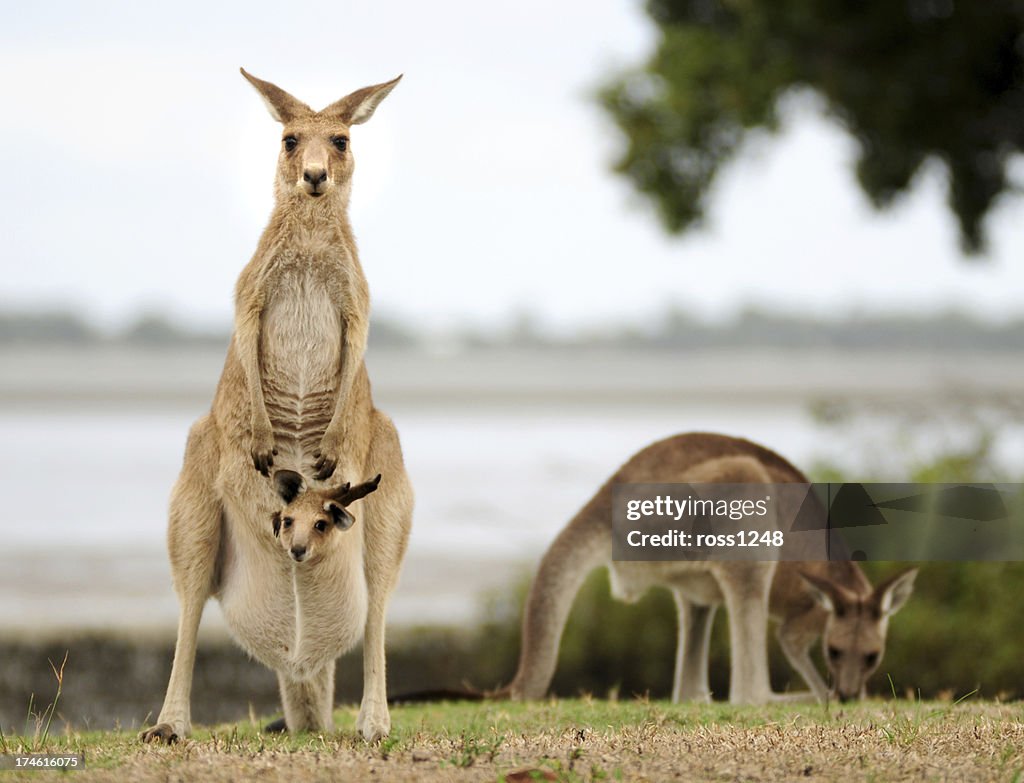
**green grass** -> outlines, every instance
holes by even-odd
[[[136,731],[51,733],[42,747],[32,738],[5,738],[9,751],[85,752],[88,771],[70,773],[83,780],[250,779],[363,779],[412,781],[530,779],[573,781],[630,780],[772,780],[795,776],[819,780],[1024,779],[1024,705],[976,701],[948,702],[875,701],[852,706],[784,705],[743,708],[726,705],[679,705],[641,700],[614,702],[581,699],[530,703],[443,703],[393,708],[391,737],[369,746],[355,735],[355,707],[337,711],[334,734],[263,735],[254,720],[196,729],[191,738],[172,747],[140,745]],[[33,779],[62,773],[12,772],[5,779]]]

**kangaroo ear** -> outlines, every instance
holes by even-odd
[[[402,76],[400,75],[391,81],[359,89],[323,109],[320,113],[337,116],[347,125],[354,125],[363,123],[370,119],[377,107],[398,83]]]
[[[329,500],[324,503],[324,510],[330,513],[336,527],[342,530],[346,530],[354,524],[355,518],[341,505],[337,501]]]
[[[819,605],[829,612],[841,617],[845,613],[851,598],[843,588],[826,578],[799,570],[799,574],[805,585]]]
[[[244,68],[240,68],[241,75],[249,81],[262,97],[272,117],[282,123],[287,123],[298,117],[314,114],[312,109],[307,105],[275,85],[257,78],[246,72]]]
[[[289,470],[279,470],[274,473],[274,481],[276,490],[285,503],[291,503],[303,488],[304,484],[304,480],[300,473]]]
[[[272,517],[273,528],[273,532],[275,537],[279,537],[282,522],[280,512],[275,512]]]
[[[872,593],[872,601],[877,608],[879,615],[883,617],[893,615],[902,608],[913,592],[914,582],[918,572],[918,568],[910,568],[893,576],[879,584]]]

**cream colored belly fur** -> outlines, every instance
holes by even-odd
[[[649,562],[611,561],[609,565],[610,587],[613,596],[619,600],[632,603],[640,599],[651,587],[669,584],[683,594],[687,600],[701,606],[718,606],[724,599],[716,574],[721,570],[714,564],[681,561]]]
[[[245,535],[240,526],[229,523],[221,588],[218,596],[229,629],[241,646],[261,663],[296,680],[306,679],[356,645],[362,637],[367,611],[367,587],[363,571],[361,530],[348,530],[352,546],[345,551],[332,552],[332,560],[294,566],[282,549]],[[344,559],[338,563],[333,556]]]
[[[257,510],[252,498],[225,498],[226,532],[219,598],[229,630],[248,653],[265,665],[300,680],[353,647],[361,639],[366,616],[367,590],[363,568],[361,530],[347,531],[348,555],[343,568],[337,563],[306,563],[303,572],[307,577],[318,567],[330,566],[331,577],[317,587],[319,601],[309,594],[308,579],[296,582],[293,563],[269,532],[276,496],[268,491],[266,508]],[[340,367],[342,321],[325,288],[309,275],[295,270],[296,279],[283,281],[266,307],[261,334],[260,357],[266,407],[272,423],[277,451],[273,468],[297,470],[311,482],[313,457],[332,415]]]

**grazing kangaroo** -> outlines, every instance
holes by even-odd
[[[904,605],[912,593],[918,569],[911,568],[892,575],[873,589],[858,565],[850,561],[833,562],[780,563],[772,590],[770,605],[772,616],[779,620],[777,638],[791,665],[804,678],[819,701],[826,701],[830,693],[810,658],[809,650],[816,638],[821,637],[824,659],[831,675],[832,693],[841,701],[864,697],[868,680],[880,663],[884,654],[889,618]],[[816,605],[810,605],[808,592]]]
[[[546,552],[527,599],[522,628],[522,645],[517,673],[510,684],[493,695],[532,700],[545,696],[556,665],[560,638],[576,593],[589,572],[602,564],[610,567],[612,592],[619,599],[636,600],[654,584],[671,588],[679,611],[679,635],[672,700],[709,700],[708,649],[714,611],[724,602],[728,610],[731,653],[730,702],[763,703],[778,697],[770,691],[765,634],[769,613],[780,620],[778,638],[787,657],[818,698],[825,699],[829,692],[808,655],[814,639],[823,634],[840,696],[858,695],[881,658],[888,618],[909,598],[916,570],[901,574],[873,591],[862,571],[853,562],[797,562],[761,563],[737,562],[612,562],[612,492],[615,484],[694,482],[725,483],[809,483],[808,479],[780,455],[749,441],[716,434],[690,432],[653,443],[630,458],[565,527]]]
[[[369,297],[347,214],[353,166],[349,127],[366,121],[399,79],[356,91],[318,112],[276,86],[242,72],[284,127],[274,186],[275,206],[252,259],[237,283],[235,329],[210,413],[191,427],[183,467],[170,499],[168,544],[174,584],[181,608],[175,654],[165,700],[157,724],[140,735],[147,741],[173,741],[190,731],[190,695],[198,629],[205,601],[212,595],[220,601],[228,628],[247,653],[277,671],[287,715],[289,699],[326,704],[333,679],[333,661],[319,677],[316,694],[301,693],[287,676],[298,629],[292,565],[282,554],[268,522],[281,502],[268,476],[273,465],[323,481],[337,470],[343,475],[366,475],[373,468],[389,475],[384,488],[362,501],[362,529],[350,545],[362,551],[357,570],[350,575],[354,592],[333,596],[340,617],[359,616],[365,603],[363,695],[356,728],[368,742],[387,735],[391,725],[386,700],[384,632],[385,611],[407,545],[413,501],[396,430],[388,417],[374,407],[363,357],[367,337]]]

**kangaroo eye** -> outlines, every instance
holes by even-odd
[[[877,652],[872,652],[874,653],[869,653],[864,656],[864,660],[866,667],[871,668],[875,666],[878,662],[879,656]]]
[[[314,525],[315,529],[320,532],[324,532],[327,527],[327,523],[323,520],[319,520]]]
[[[291,527],[293,523],[293,519],[289,517],[285,517],[282,521],[285,528],[289,528]]]
[[[347,149],[347,145],[348,141],[347,137],[343,136],[337,136],[332,138],[332,143],[338,151],[343,152]]]
[[[841,652],[839,649],[830,646],[828,649],[828,656],[831,661],[837,661],[841,656]]]
[[[283,139],[284,147],[286,151],[290,152],[294,150],[297,145],[298,141],[295,136],[288,136]]]

